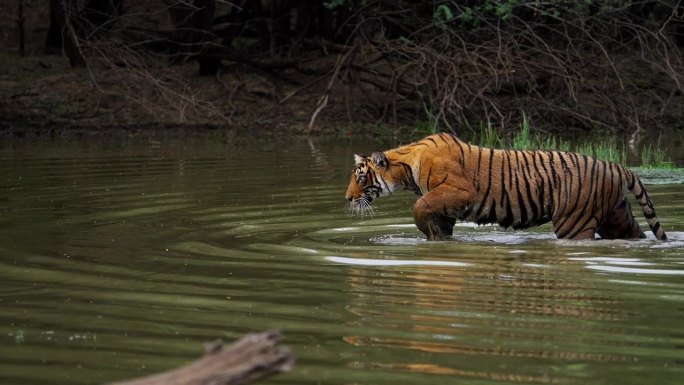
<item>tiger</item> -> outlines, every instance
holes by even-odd
[[[504,228],[523,229],[551,222],[557,238],[574,240],[595,239],[597,234],[603,239],[633,239],[646,237],[632,213],[630,205],[624,195],[625,187],[632,192],[641,207],[649,227],[658,240],[667,240],[666,235],[656,215],[654,206],[642,182],[633,172],[618,164],[577,153],[560,151],[493,149],[470,144],[449,133],[439,133],[410,144],[384,151],[374,151],[369,156],[354,154],[355,166],[345,195],[350,210],[362,214],[372,210],[371,203],[377,198],[393,194],[397,190],[413,191],[418,197],[413,207],[413,217],[416,227],[430,240],[444,240],[453,236],[453,229],[457,220],[486,224],[497,224]]]

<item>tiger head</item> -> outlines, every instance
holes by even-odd
[[[391,166],[389,160],[383,152],[377,151],[368,156],[354,154],[354,160],[356,165],[352,173],[350,181],[345,197],[349,202],[348,211],[361,216],[368,214],[373,215],[373,210],[370,204],[375,198],[391,194],[395,186],[395,180],[390,171]]]

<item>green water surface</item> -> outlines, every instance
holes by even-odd
[[[247,143],[201,139],[6,140],[0,146],[0,384],[98,384],[146,375],[178,366],[201,355],[202,343],[219,338],[229,342],[248,332],[279,328],[297,360],[293,370],[261,383],[279,384],[684,384],[684,184],[646,184],[670,241],[612,241],[577,242],[557,241],[547,225],[524,233],[457,223],[453,242],[427,243],[411,222],[411,206],[415,197],[405,192],[376,202],[374,219],[346,216],[344,194],[352,165],[352,153],[372,147],[368,143],[316,140],[263,140]]]

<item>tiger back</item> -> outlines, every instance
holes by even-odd
[[[468,220],[479,224],[496,223],[506,228],[523,229],[552,221],[558,239],[594,239],[596,234],[607,239],[625,239],[646,237],[632,213],[629,203],[625,198],[625,189],[632,191],[642,209],[647,222],[657,239],[663,240],[667,237],[657,218],[653,204],[642,182],[632,172],[618,164],[571,152],[553,151],[527,151],[483,148],[462,141],[452,135],[443,133],[429,136],[417,142],[391,150],[374,152],[369,156],[355,155],[355,166],[346,195],[352,212],[364,213],[372,209],[371,202],[378,197],[391,194],[398,188],[415,192],[419,197],[413,208],[414,223],[431,240],[442,240],[452,235],[455,220]]]

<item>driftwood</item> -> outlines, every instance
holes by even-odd
[[[261,333],[249,334],[229,346],[224,346],[218,341],[205,345],[205,355],[185,366],[147,377],[109,384],[116,385],[225,385],[247,384],[272,374],[289,371],[295,361],[289,350],[283,347],[276,346],[280,339],[280,333],[276,331],[268,331]]]

